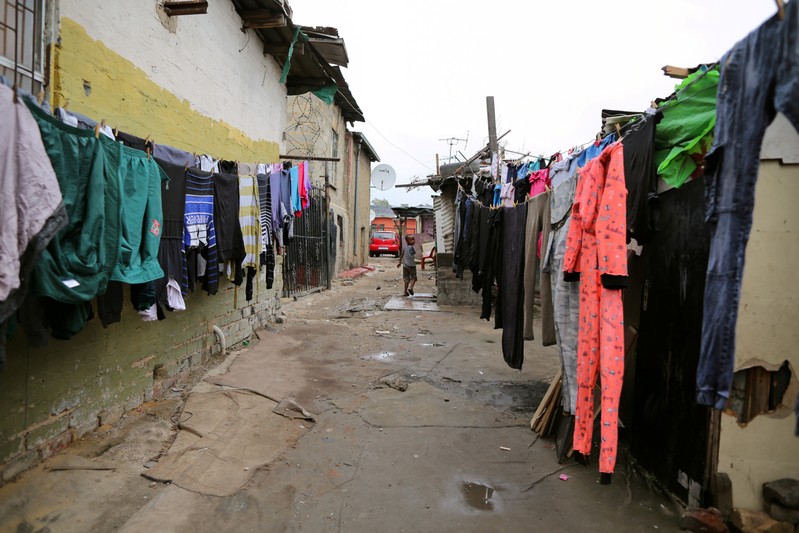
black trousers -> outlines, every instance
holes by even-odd
[[[502,338],[502,344],[503,356],[507,364],[513,369],[521,369],[524,357],[523,349],[524,345],[524,278],[526,225],[528,206],[524,203],[518,206],[503,208],[501,279],[499,286],[500,297],[497,304],[498,309],[497,314],[501,313],[503,331]]]

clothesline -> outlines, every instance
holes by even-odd
[[[661,111],[675,107],[688,102],[707,91],[713,90],[717,90],[714,86],[701,89],[690,96],[681,100],[676,99],[687,91],[711,72],[718,66],[718,62],[701,65],[706,69],[701,71],[684,87],[663,99],[657,109]],[[569,153],[569,150],[573,151],[579,147],[581,149],[593,142],[598,142],[600,139],[595,138],[577,145],[575,145],[568,150],[557,150],[555,154]],[[645,112],[636,115],[618,129],[622,130],[638,122]],[[504,151],[522,155],[524,157],[529,157],[534,160],[545,160],[547,156],[535,156],[530,153],[524,154],[511,150]],[[620,140],[623,135],[619,135]]]

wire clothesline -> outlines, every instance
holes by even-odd
[[[684,87],[661,100],[657,110],[662,111],[673,108],[689,101],[710,90],[716,90],[716,87],[707,87],[700,90],[685,99],[679,100],[677,98],[686,92],[696,83],[702,79],[717,67],[718,62],[700,65],[706,69],[697,72],[699,73]],[[573,146],[566,150],[558,150],[554,154],[572,153],[577,150],[581,150],[591,143],[601,142],[598,136],[590,140]],[[609,133],[608,135],[616,133],[621,138],[620,131],[637,123],[641,116],[647,114],[645,112],[634,115],[625,125],[619,127],[619,131]],[[540,161],[548,158],[542,155],[534,156],[531,152],[525,153],[504,149],[504,151],[522,156],[520,159],[527,157]]]

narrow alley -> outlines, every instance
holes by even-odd
[[[499,346],[500,332],[478,317],[478,309],[467,307],[420,311],[384,311],[384,304],[403,291],[395,259],[373,259],[374,272],[353,281],[337,281],[333,289],[284,303],[282,323],[259,330],[252,344],[215,362],[196,383],[125,414],[117,424],[104,427],[0,488],[0,531],[102,532],[327,531],[573,531],[676,531],[681,509],[647,483],[626,454],[621,457],[613,485],[600,486],[594,460],[588,469],[569,459],[558,465],[552,440],[538,438],[529,428],[530,418],[559,367],[557,350],[529,340],[522,373],[506,367]],[[414,300],[422,301],[436,289],[428,271],[422,271]]]

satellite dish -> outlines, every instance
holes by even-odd
[[[370,222],[372,222],[375,220],[376,216],[376,215],[375,211],[370,209]]]
[[[382,191],[388,190],[394,186],[396,182],[396,172],[389,164],[378,164],[373,170],[371,174],[371,182],[372,186]]]

